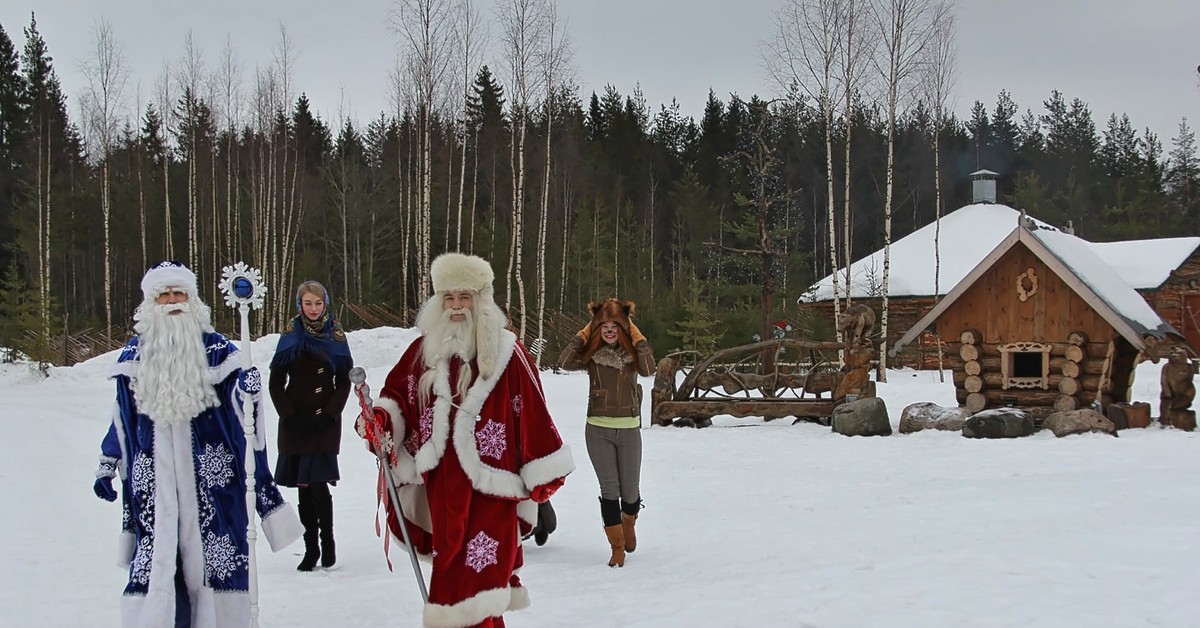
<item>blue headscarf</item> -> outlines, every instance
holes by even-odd
[[[343,368],[348,369],[352,366],[353,362],[344,331],[330,312],[330,301],[327,290],[318,282],[310,281],[301,285],[297,293],[296,304],[299,313],[290,321],[291,329],[280,338],[271,365],[272,369],[283,366],[290,365],[301,352],[323,357],[335,372]],[[305,286],[313,286],[320,288],[324,296],[325,310],[318,319],[310,321],[304,316],[301,301]]]

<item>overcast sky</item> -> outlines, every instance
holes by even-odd
[[[1021,109],[1043,113],[1042,103],[1054,88],[1089,105],[1100,133],[1110,114],[1128,113],[1135,128],[1154,130],[1168,151],[1183,116],[1194,130],[1200,119],[1200,34],[1200,2],[1193,0],[1040,0],[960,0],[958,10],[958,74],[954,109],[963,117],[977,99],[993,111],[998,91],[1007,89]],[[297,46],[296,89],[307,93],[317,112],[334,123],[345,113],[362,122],[388,108],[389,70],[394,66],[396,37],[386,27],[389,2],[356,0],[325,1],[295,0],[119,0],[112,2],[73,0],[3,0],[0,4],[0,23],[20,48],[31,10],[35,12],[73,112],[84,82],[78,65],[92,56],[95,25],[103,15],[111,23],[131,71],[131,101],[139,85],[145,103],[164,64],[175,64],[182,54],[184,36],[191,30],[213,68],[228,37],[232,41],[251,80],[255,66],[268,64],[279,42],[281,23]],[[771,35],[774,12],[783,0],[560,0],[573,43],[575,72],[584,99],[610,82],[625,96],[639,83],[653,111],[676,97],[684,113],[699,118],[710,87],[725,102],[732,92],[744,97],[778,95],[762,69],[759,44]],[[487,17],[493,16],[490,1],[475,0]]]

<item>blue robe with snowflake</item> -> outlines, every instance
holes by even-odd
[[[248,516],[246,482],[246,440],[242,419],[242,400],[236,384],[240,370],[235,345],[219,333],[207,333],[204,338],[208,360],[208,376],[218,395],[220,404],[206,409],[191,420],[176,423],[156,422],[138,411],[129,383],[139,369],[138,336],[125,345],[112,374],[117,390],[112,424],[102,443],[102,463],[114,464],[121,478],[123,515],[119,562],[130,570],[122,602],[123,626],[173,626],[175,607],[175,574],[178,560],[189,592],[194,627],[250,627]],[[278,551],[299,537],[303,530],[292,508],[284,501],[270,473],[260,415],[256,409],[253,461],[256,496],[255,505],[272,551]]]

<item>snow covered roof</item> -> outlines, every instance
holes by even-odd
[[[1159,288],[1169,277],[1172,271],[1176,269],[1193,253],[1200,247],[1200,237],[1167,238],[1099,243],[1088,243],[1091,249],[1115,271],[1127,284],[1138,290]]]
[[[1022,243],[1084,299],[1122,336],[1141,351],[1146,349],[1145,336],[1163,337],[1168,334],[1180,335],[1173,327],[1164,321],[1130,285],[1098,256],[1087,241],[1051,228],[1027,228],[1019,224],[991,251],[925,316],[908,330],[889,352],[893,355],[929,326],[985,273],[1018,243]]]
[[[944,216],[940,222],[940,269],[938,285],[934,287],[935,261],[933,251],[937,223],[930,223],[892,244],[889,259],[889,298],[942,296],[960,281],[1010,234],[1019,220],[1020,212],[1002,204],[980,203],[965,206]],[[1180,264],[1200,246],[1200,237],[1173,238],[1106,243],[1092,243],[1068,235],[1081,243],[1107,262],[1109,268],[1136,290],[1158,288]],[[883,249],[851,264],[851,296],[856,299],[882,296]],[[829,275],[814,284],[797,300],[801,303],[827,301],[833,298],[833,276]],[[838,271],[839,291],[845,295],[845,268]],[[1030,217],[1039,230],[1059,231],[1041,221]]]

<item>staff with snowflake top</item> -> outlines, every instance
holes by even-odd
[[[430,269],[434,293],[421,307],[416,326],[424,333],[410,345],[389,374],[374,406],[360,415],[355,428],[385,463],[381,470],[393,479],[403,511],[394,511],[385,492],[381,495],[391,535],[433,565],[422,622],[428,627],[503,627],[503,612],[529,606],[529,595],[516,573],[523,563],[521,532],[530,530],[536,521],[537,503],[547,501],[574,468],[570,450],[562,441],[549,414],[532,357],[512,332],[505,329],[505,317],[493,300],[493,268],[480,257],[449,253],[435,259]]]
[[[142,281],[143,301],[134,314],[136,335],[125,344],[110,374],[117,387],[112,421],[101,446],[101,458],[94,485],[97,496],[112,502],[118,497],[113,480],[119,478],[123,510],[120,558],[130,574],[121,605],[123,626],[247,627],[256,625],[251,513],[256,510],[271,548],[277,552],[298,538],[302,531],[299,520],[273,483],[254,401],[259,396],[258,372],[241,361],[237,346],[211,327],[211,310],[199,297],[195,274],[179,262],[163,262],[149,269]],[[252,490],[253,504],[247,507],[247,489]]]

